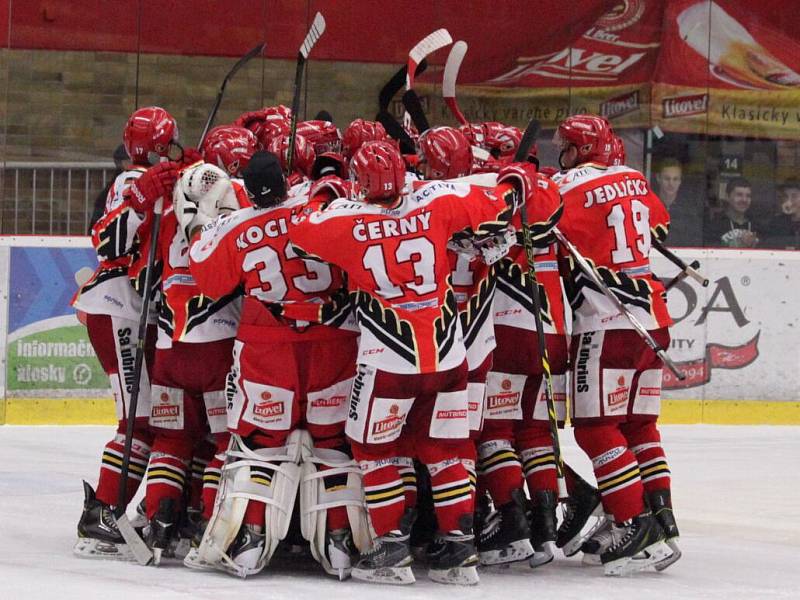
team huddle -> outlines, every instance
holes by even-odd
[[[557,129],[559,169],[539,167],[535,146],[525,149],[520,129],[495,122],[408,132],[417,152],[404,154],[380,123],[356,119],[342,133],[332,122],[312,119],[291,127],[291,110],[279,105],[252,112],[209,132],[199,150],[182,149],[176,161],[177,125],[167,110],[150,106],[133,112],[122,137],[133,166],[116,178],[92,235],[100,265],[73,300],[113,389],[120,428],[104,448],[97,490],[88,485],[74,553],[84,557],[132,559],[131,538],[118,528],[120,484],[129,503],[146,475],[144,500],[132,525],[156,564],[168,557],[182,558],[187,567],[247,577],[268,568],[272,556],[300,537],[327,574],[381,583],[413,584],[412,562],[426,564],[429,578],[442,584],[476,584],[479,566],[525,561],[536,569],[552,561],[557,547],[612,576],[668,567],[680,557],[670,495],[670,473],[656,424],[660,409],[662,362],[625,315],[633,316],[663,349],[669,341],[665,288],[649,267],[651,240],[666,238],[670,217],[642,174],[625,165],[624,147],[605,119],[590,115],[569,116]],[[591,460],[597,485],[591,485],[561,461],[557,438],[569,410],[577,444]],[[143,305],[150,308],[135,412],[129,409],[137,373],[132,362]],[[594,276],[589,278],[565,243],[587,258]],[[609,300],[608,288],[627,310]],[[128,425],[134,433],[125,452]]]

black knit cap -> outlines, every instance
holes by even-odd
[[[254,154],[249,163],[242,172],[245,187],[249,196],[257,206],[265,208],[273,206],[284,200],[287,193],[285,177],[279,159],[275,154],[265,151],[259,151]]]

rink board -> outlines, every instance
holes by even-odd
[[[671,423],[756,424],[800,424],[800,317],[795,293],[800,283],[800,252],[745,250],[687,249],[678,252],[687,261],[697,258],[711,283],[706,289],[690,279],[685,280],[669,292],[670,311],[675,319],[670,354],[689,375],[683,383],[665,374],[662,421]],[[110,424],[116,422],[107,382],[84,330],[68,304],[76,288],[76,273],[94,268],[96,260],[88,237],[0,236],[0,400],[0,424]],[[660,256],[653,256],[654,270],[667,281],[677,269]]]

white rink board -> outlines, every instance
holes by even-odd
[[[800,252],[714,249],[687,249],[676,252],[688,263],[697,258],[701,264],[701,272],[711,281],[707,288],[688,278],[668,293],[669,310],[678,323],[671,329],[672,345],[669,354],[676,362],[702,359],[709,344],[714,349],[715,361],[736,363],[751,360],[750,364],[736,368],[711,367],[709,382],[702,386],[665,392],[665,399],[800,401],[800,274]],[[677,272],[677,268],[653,251],[651,255],[654,270],[665,282]]]

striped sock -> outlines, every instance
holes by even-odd
[[[488,491],[496,505],[502,505],[511,502],[511,495],[514,490],[522,488],[523,483],[522,466],[514,449],[509,440],[489,440],[481,443],[478,448],[478,473],[482,482],[481,487]]]
[[[548,490],[558,492],[556,462],[553,447],[550,445],[525,449],[521,452],[521,456],[525,478],[530,492]]]
[[[660,442],[651,442],[634,446],[631,450],[635,455],[639,466],[642,482],[646,492],[650,492],[660,490],[669,490],[671,486],[671,477],[665,454]]]
[[[380,536],[394,530],[400,530],[400,522],[405,510],[405,488],[400,473],[398,461],[394,460],[384,460],[380,462],[368,460],[359,461],[362,472],[366,503],[372,525],[376,535]]]
[[[637,461],[634,454],[625,447],[618,446],[592,458],[592,462],[603,504],[606,511],[614,516],[615,521],[619,523],[639,514],[644,510],[643,499],[644,491]]]
[[[174,498],[176,506],[180,506],[182,500],[184,486],[186,482],[187,468],[186,462],[173,455],[160,452],[153,452],[147,472],[146,509],[148,519],[152,519],[157,511],[161,500],[167,498]]]
[[[406,457],[400,457],[398,460],[398,468],[404,488],[405,502],[405,506],[409,508],[415,507],[417,504],[418,488],[416,471],[413,459]]]
[[[116,506],[118,500],[118,496],[125,441],[125,436],[117,433],[113,439],[106,445],[103,452],[101,466],[96,495],[99,500],[109,505]],[[150,453],[150,445],[135,437],[132,441],[131,452],[129,464],[126,494],[128,503],[133,498],[146,472]]]
[[[474,510],[474,491],[468,473],[461,460],[457,458],[452,458],[436,463],[426,465],[431,476],[431,484],[434,506],[440,531],[448,531],[461,530],[464,525],[463,516],[467,515],[471,517]]]

